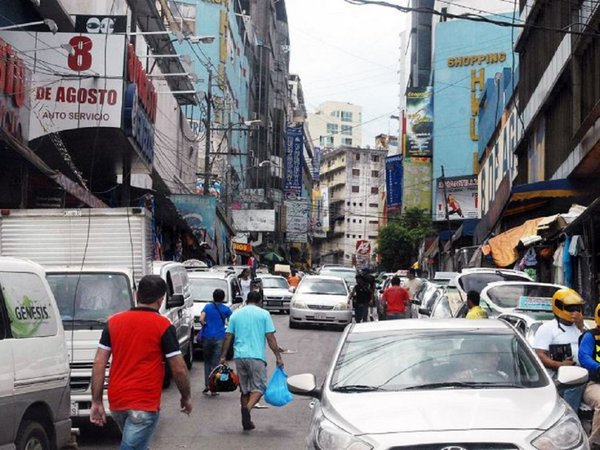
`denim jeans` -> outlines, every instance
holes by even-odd
[[[568,388],[560,389],[559,393],[564,400],[569,404],[575,413],[577,413],[582,400],[583,395],[585,388],[585,384],[583,385]]]
[[[367,322],[368,322],[368,315],[369,305],[367,304],[356,304],[355,309],[355,317],[356,323]]]
[[[128,410],[126,411],[111,411],[111,415],[119,427],[122,433],[122,438],[120,450],[147,450],[149,447],[149,443],[158,421],[159,415],[159,411],[152,412],[137,410]]]
[[[213,369],[217,366],[219,362],[223,344],[224,340],[216,338],[206,338],[202,340],[202,351],[204,362],[204,372],[205,386],[208,386],[209,376]]]
[[[406,315],[405,313],[387,313],[386,316],[386,320],[392,320],[403,319],[407,316]]]

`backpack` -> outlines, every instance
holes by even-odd
[[[236,373],[225,364],[219,365],[210,373],[208,387],[211,392],[231,392],[236,390],[239,385],[239,379]]]
[[[356,284],[353,299],[354,303],[359,304],[366,304],[370,302],[371,298],[371,292],[369,288],[365,286],[363,286]]]

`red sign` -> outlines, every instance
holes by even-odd
[[[152,122],[154,123],[156,118],[157,102],[157,94],[154,86],[143,67],[142,63],[135,53],[135,48],[130,42],[128,45],[128,58],[127,71],[128,81],[136,84],[138,91],[138,97],[143,108]]]
[[[19,109],[24,106],[26,86],[25,87],[26,75],[25,66],[22,61],[16,54],[10,45],[0,38],[0,128],[23,143],[23,137],[22,128],[19,115]]]
[[[250,244],[241,243],[233,242],[233,249],[235,252],[246,253],[252,253],[252,245]]]
[[[371,246],[369,241],[365,240],[358,240],[356,243],[356,254],[359,255],[370,255],[371,251]]]

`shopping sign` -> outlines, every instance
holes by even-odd
[[[399,154],[387,157],[386,158],[385,166],[386,170],[386,189],[387,207],[390,209],[401,208],[402,204],[403,163],[402,156]]]
[[[0,128],[20,142],[24,142],[28,124],[28,112],[29,100],[25,93],[30,91],[30,74],[21,57],[15,51],[10,44],[0,38]]]
[[[285,177],[284,188],[286,199],[294,200],[301,197],[302,191],[302,155],[304,142],[303,141],[303,126],[297,127],[288,127],[286,141],[285,164]]]
[[[30,95],[31,107],[27,139],[32,140],[51,133],[73,129],[106,127],[121,128],[123,100],[123,85],[126,36],[120,35],[77,34],[73,33],[27,32],[16,32],[3,32],[2,37],[18,54],[26,54],[29,61],[33,61]]]
[[[356,254],[358,255],[367,256],[371,254],[371,246],[369,241],[365,240],[358,240],[356,243]]]

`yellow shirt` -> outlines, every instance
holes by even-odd
[[[487,319],[488,315],[486,311],[484,310],[479,306],[475,306],[469,310],[466,316],[467,319]]]

